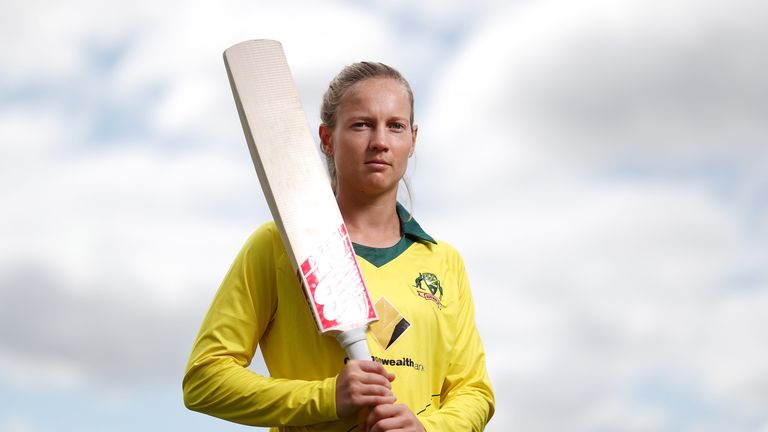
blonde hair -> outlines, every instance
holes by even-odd
[[[353,85],[364,80],[374,78],[390,78],[399,82],[407,92],[410,104],[410,125],[413,129],[414,117],[414,96],[409,83],[397,69],[379,62],[362,61],[349,65],[342,69],[330,83],[323,97],[320,113],[321,123],[332,129],[336,126],[338,108],[344,95]],[[326,152],[323,148],[333,191],[337,192],[337,175],[333,155]],[[412,208],[412,196],[409,182],[404,176],[403,181],[409,197],[409,208]]]

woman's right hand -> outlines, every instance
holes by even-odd
[[[397,400],[392,392],[390,382],[395,379],[395,375],[386,371],[382,365],[374,361],[356,360],[349,360],[337,378],[336,385],[336,407],[337,415],[341,418],[350,416],[357,413],[364,408],[369,408],[381,404],[392,404]]]

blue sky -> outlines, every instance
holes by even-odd
[[[269,217],[243,138],[221,58],[222,50],[245,39],[268,38],[282,40],[313,130],[317,126],[319,99],[328,81],[343,65],[362,59],[377,59],[398,67],[413,83],[420,134],[412,175],[416,217],[429,232],[461,250],[470,273],[498,407],[489,431],[768,431],[768,348],[763,334],[768,325],[768,122],[767,11],[761,2],[631,0],[424,2],[389,1],[267,2],[96,1],[55,2],[41,0],[0,5],[0,349],[0,432],[136,430],[239,430],[243,428],[187,411],[181,403],[180,382],[188,351],[212,295],[245,237]]]

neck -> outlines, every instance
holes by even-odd
[[[396,210],[396,191],[374,197],[357,197],[339,193],[337,201],[352,242],[367,246],[381,248],[393,246],[401,239],[400,223]]]

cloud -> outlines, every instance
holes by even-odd
[[[297,2],[284,5],[257,5],[247,2],[226,2],[215,9],[196,3],[177,8],[177,2],[118,3],[106,8],[85,1],[62,8],[51,4],[48,10],[61,13],[58,18],[34,21],[36,9],[15,5],[13,22],[3,30],[12,40],[37,29],[26,41],[26,49],[41,54],[25,60],[6,50],[2,62],[16,65],[0,81],[8,93],[0,93],[0,136],[3,140],[2,183],[10,186],[2,194],[10,210],[3,215],[4,244],[0,247],[1,267],[7,271],[22,262],[33,262],[65,279],[68,289],[111,285],[105,281],[116,273],[151,292],[176,293],[189,284],[211,282],[211,276],[200,278],[198,261],[220,264],[221,269],[259,218],[268,218],[248,156],[221,58],[222,49],[241,40],[259,37],[280,38],[296,71],[299,87],[323,88],[319,75],[326,81],[343,63],[374,51],[385,57],[397,57],[392,32],[384,22],[360,8]],[[37,60],[48,55],[67,57],[67,61],[53,61],[44,68]],[[88,18],[70,21],[74,9],[89,10]],[[62,33],[55,41],[47,35],[56,30]],[[306,14],[294,14],[294,7],[300,7]],[[224,251],[212,247],[225,244]]]
[[[760,312],[768,287],[768,274],[760,263],[767,257],[764,211],[766,127],[763,94],[768,63],[745,60],[759,55],[766,35],[764,18],[745,9],[734,9],[727,3],[595,2],[546,1],[513,6],[491,19],[445,69],[420,130],[419,163],[416,169],[417,215],[425,226],[457,245],[467,259],[499,406],[492,430],[557,430],[567,423],[570,430],[679,430],[708,421],[712,430],[729,430],[765,421],[764,404],[767,349],[757,342],[767,321]]]
[[[24,387],[76,388],[85,384],[104,384],[148,382],[177,375],[185,360],[179,356],[191,343],[195,326],[188,314],[158,308],[146,299],[137,298],[133,292],[103,292],[83,296],[69,294],[42,269],[32,267],[3,273],[0,284],[3,288],[0,295],[4,309],[1,319],[0,345],[4,362],[3,380]]]
[[[660,3],[624,2],[612,4],[596,0],[581,4],[554,1],[539,2],[501,14],[467,45],[464,54],[456,56],[444,77],[431,117],[456,127],[444,130],[458,140],[440,136],[441,150],[459,151],[462,143],[484,140],[474,165],[504,164],[513,170],[537,169],[537,164],[558,163],[558,169],[602,169],[628,160],[656,165],[698,166],[707,158],[740,164],[751,161],[760,164],[753,157],[768,135],[763,119],[768,108],[762,97],[767,85],[758,71],[768,68],[759,53],[765,48],[757,41],[766,40],[762,16],[747,9],[733,9],[721,1],[702,6],[692,1],[672,7]],[[465,101],[477,101],[473,110],[455,109]],[[468,132],[485,131],[477,136],[464,136]],[[519,142],[537,145],[512,145]]]
[[[266,214],[266,209],[259,209],[256,198],[249,200],[243,196],[260,197],[249,160],[237,160],[206,152],[180,157],[163,156],[146,150],[128,147],[100,152],[26,167],[25,176],[2,175],[8,184],[13,184],[11,202],[4,216],[3,232],[5,240],[0,248],[3,259],[0,269],[9,271],[20,265],[33,263],[53,273],[67,288],[87,292],[123,289],[125,285],[155,298],[177,303],[190,297],[175,298],[178,294],[207,285],[213,288],[242,240],[254,226],[250,215]],[[206,273],[204,263],[218,263],[221,272]]]
[[[0,341],[0,360],[11,383],[36,386],[49,381],[65,387],[93,383],[118,386],[181,373],[194,333],[220,280],[246,235],[269,216],[249,158],[221,59],[223,49],[242,40],[263,37],[282,40],[300,90],[307,93],[309,118],[315,114],[323,87],[342,65],[373,55],[396,65],[404,55],[395,42],[398,37],[388,23],[360,7],[295,1],[279,5],[232,1],[209,7],[201,3],[148,2],[101,4],[82,1],[64,6],[39,2],[12,5],[12,14],[3,14],[1,62],[8,65],[0,74],[0,134],[2,149],[0,180],[4,211],[0,215],[0,297],[5,330]],[[39,18],[41,8],[51,13]]]
[[[0,429],[4,432],[31,432],[37,429],[32,427],[30,422],[26,419],[21,417],[15,416],[8,416],[10,417],[0,418]]]
[[[157,91],[157,101],[150,115],[154,130],[161,135],[199,136],[209,142],[222,135],[235,138],[229,131],[239,132],[228,83],[225,77],[221,56],[224,49],[242,40],[264,38],[281,40],[300,91],[310,100],[305,105],[308,114],[313,117],[319,106],[318,81],[328,81],[341,66],[374,53],[383,58],[397,58],[397,53],[392,50],[394,35],[384,22],[360,8],[308,2],[294,2],[282,5],[245,2],[228,2],[224,7],[211,8],[201,3],[184,6],[183,12],[162,25],[155,25],[137,36],[119,62],[112,85],[117,96],[128,98]],[[299,14],[295,13],[296,8],[303,11]]]

